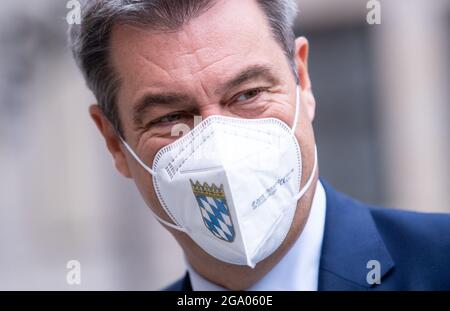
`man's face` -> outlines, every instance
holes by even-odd
[[[195,115],[204,119],[215,114],[243,118],[277,118],[292,126],[295,112],[296,86],[294,75],[283,50],[274,38],[263,11],[257,5],[256,1],[228,0],[218,2],[210,9],[185,25],[179,31],[151,31],[127,25],[118,25],[113,29],[111,44],[111,58],[113,66],[121,81],[117,99],[118,110],[126,140],[144,162],[151,167],[156,153],[163,147],[173,142],[179,137],[170,135],[174,126],[181,123],[193,128]],[[133,178],[146,201],[161,218],[171,221],[163,211],[155,194],[150,176],[122,147],[114,149],[110,147],[119,170],[125,175]],[[312,132],[309,128],[314,113],[309,113],[309,120],[301,116],[299,122],[306,125],[298,127],[298,139],[312,145]],[[301,79],[310,80],[303,76],[307,65],[303,63],[299,66]],[[302,62],[307,59],[307,42],[304,59],[296,60]],[[302,95],[302,101],[309,101],[304,91]],[[313,158],[304,160],[307,166]],[[301,115],[306,114],[302,107]]]

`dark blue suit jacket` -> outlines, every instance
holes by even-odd
[[[436,214],[425,214],[373,207],[365,205],[337,192],[322,180],[325,189],[327,205],[324,237],[321,257],[318,288],[322,290],[450,290],[450,215]],[[369,260],[376,260],[380,263],[381,273],[381,284],[368,284],[367,275],[372,269],[366,267]],[[165,290],[191,291],[191,286],[188,273],[183,278],[170,286]]]

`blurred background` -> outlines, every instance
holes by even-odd
[[[0,9],[0,290],[156,290],[180,277],[184,272],[183,254],[172,237],[154,220],[131,181],[123,179],[116,171],[105,146],[87,112],[88,106],[94,102],[66,46],[66,0],[45,0],[35,1],[15,0],[1,3]],[[450,213],[450,104],[450,0],[397,0],[381,1],[381,25],[368,25],[366,18],[368,12],[366,0],[300,0],[300,13],[296,27],[296,35],[305,35],[310,41],[310,68],[317,105],[315,128],[318,142],[321,175],[339,190],[365,202],[414,211]],[[67,262],[73,259],[81,262],[81,285],[67,285]]]

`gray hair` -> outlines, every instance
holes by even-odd
[[[109,57],[109,44],[111,32],[114,25],[119,24],[126,24],[157,29],[179,29],[191,19],[200,15],[211,7],[217,0],[84,0],[82,8],[81,24],[72,26],[69,31],[70,44],[74,57],[84,76],[88,87],[96,97],[100,108],[119,133],[123,134],[118,114],[116,102],[117,91],[120,86],[120,81],[113,69]],[[275,40],[280,44],[286,55],[296,78],[297,74],[294,58],[295,48],[295,38],[292,28],[297,12],[296,0],[256,0],[265,13]]]

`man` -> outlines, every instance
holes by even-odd
[[[303,36],[295,40],[291,29],[296,13],[295,0],[196,0],[105,0],[86,2],[81,25],[72,28],[71,35],[73,52],[90,88],[97,97],[98,105],[90,106],[90,114],[104,138],[118,170],[124,176],[133,179],[151,211],[175,238],[184,252],[189,271],[180,281],[170,286],[168,290],[450,290],[450,216],[426,215],[368,207],[336,192],[324,181],[319,181],[313,126],[316,105],[308,70],[308,42]]]

